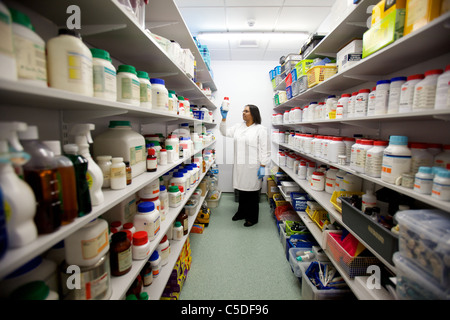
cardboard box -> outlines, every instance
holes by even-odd
[[[404,29],[404,36],[424,26],[440,15],[441,5],[441,0],[407,0],[406,7],[406,13]]]
[[[341,62],[341,69],[337,72],[341,72],[346,70],[355,64],[359,62],[362,58],[362,54],[360,53],[349,53],[351,54],[347,54],[341,59],[340,64]]]
[[[406,1],[408,0],[390,0],[386,2],[386,0],[382,0],[377,5],[376,4],[372,10],[372,17],[371,24],[372,26],[383,19],[384,18],[393,11],[406,8]]]
[[[269,199],[272,199],[274,194],[277,193],[279,193],[279,191],[278,187],[276,183],[273,179],[269,178],[271,179],[267,179],[267,194]]]
[[[398,39],[403,36],[404,23],[405,19],[405,9],[398,9],[393,11],[380,21],[373,26],[367,31],[363,34],[363,46],[362,59],[377,51],[392,43]]]
[[[338,68],[338,72],[340,72],[343,70],[342,68],[345,56],[351,54],[362,54],[363,44],[363,43],[362,39],[354,39],[347,44],[342,48],[340,49],[336,55],[336,61]],[[348,64],[347,67],[349,66]]]

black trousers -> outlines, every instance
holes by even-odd
[[[238,190],[239,194],[239,199],[238,214],[246,220],[254,224],[258,223],[259,211],[259,190],[255,191],[246,191]]]

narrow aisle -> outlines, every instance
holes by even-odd
[[[232,217],[237,210],[238,205],[234,200],[234,193],[222,193],[219,206],[212,209],[210,224],[205,229],[203,234],[191,234],[190,238],[192,261],[190,269],[180,295],[180,300],[260,300],[286,300],[301,299],[301,287],[298,280],[292,272],[283,250],[273,218],[270,213],[270,208],[265,195],[261,195],[259,221],[254,227],[243,227],[244,220],[232,221]]]

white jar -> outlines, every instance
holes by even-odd
[[[172,239],[178,241],[182,239],[184,234],[183,229],[183,227],[180,221],[176,221],[173,228],[173,234]]]
[[[154,250],[149,260],[150,264],[151,264],[152,270],[153,280],[157,278],[159,276],[161,268],[161,258],[157,250]]]
[[[166,219],[165,218],[169,212],[169,201],[167,189],[165,185],[160,185],[160,193],[159,197],[160,201],[160,211],[161,221],[163,221]]]
[[[292,113],[293,113],[293,121],[294,123],[298,123],[301,122],[301,111],[300,107],[295,107]]]
[[[388,141],[374,141],[373,147],[367,150],[365,167],[365,174],[372,177],[379,178],[381,177],[382,163],[383,159],[384,151],[388,145]]]
[[[355,117],[365,117],[367,114],[368,102],[368,98],[370,91],[370,89],[359,89],[357,97],[356,95],[355,107],[354,114],[355,112]]]
[[[351,167],[354,171],[356,167],[357,152],[360,146],[361,142],[362,139],[357,139],[355,143],[351,146],[350,163],[350,169]]]
[[[275,119],[276,117],[275,123],[278,124],[282,124],[283,122],[283,115],[281,113],[277,113]]]
[[[364,212],[366,208],[372,208],[376,206],[377,204],[377,199],[373,192],[373,190],[369,189],[362,195],[361,211]]]
[[[161,149],[160,152],[160,165],[167,165],[168,163],[168,154],[166,149]]]
[[[154,203],[146,201],[138,204],[136,214],[135,214],[133,223],[135,227],[136,231],[146,231],[148,235],[149,240],[151,241],[156,237],[159,232],[160,228],[160,213],[156,209]]]
[[[375,115],[382,115],[387,113],[388,101],[389,98],[390,80],[379,80],[381,81],[377,81],[376,90]]]
[[[336,191],[346,191],[343,188],[343,182],[346,172],[343,170],[338,170],[337,174],[336,172],[335,190]]]
[[[307,162],[305,161],[300,161],[299,165],[298,166],[298,178],[302,180],[305,180],[307,175]]]
[[[303,122],[309,122],[310,120],[310,118],[309,111],[310,113],[309,106],[305,106],[302,111],[302,116]]]
[[[304,139],[303,144],[303,152],[308,153],[306,154],[310,154],[312,153],[311,146],[311,142],[313,139],[313,135],[311,134],[307,134]]]
[[[137,76],[135,67],[128,65],[119,65],[117,72],[117,101],[138,106],[140,105],[140,82]]]
[[[325,115],[325,119],[335,119],[336,117],[336,112],[338,101],[338,100],[335,95],[331,95],[326,99],[325,108],[326,108]]]
[[[348,103],[351,95],[347,93],[343,93],[338,101],[336,109],[336,119],[348,118],[347,117],[347,115]]]
[[[178,186],[173,185],[175,186],[169,186],[168,190],[169,202],[169,207],[174,208],[178,207],[180,205],[182,196],[180,191],[179,190]]]
[[[333,163],[338,163],[339,154],[340,155],[345,155],[345,149],[346,147],[344,143],[344,138],[342,137],[333,137],[333,139],[329,145],[328,148],[328,160]]]
[[[382,167],[381,179],[386,182],[393,184],[395,184],[396,179],[404,173],[410,172],[411,166],[411,152],[407,145],[409,139],[405,136],[390,136],[389,145],[384,151]]]
[[[349,137],[344,137],[343,141],[345,145],[345,149],[346,161],[348,163],[350,163],[351,157],[351,149],[353,145],[354,143],[355,145],[355,138]]]
[[[168,91],[165,86],[165,81],[162,79],[155,78],[151,78],[150,81],[152,89],[152,107],[153,109],[168,112],[169,108],[168,106],[169,102],[168,99],[169,101]]]
[[[444,72],[440,69],[433,69],[425,72],[425,78],[416,84],[414,90],[413,107],[413,111],[427,110],[434,109],[435,103],[437,85],[438,77]]]
[[[185,101],[183,96],[178,96],[178,115],[183,116],[185,115]]]
[[[183,187],[182,196],[183,199],[188,188],[187,187],[187,179],[185,175],[181,172],[177,171],[179,172],[174,172],[169,184],[170,186],[174,186]],[[181,193],[181,188],[180,191]]]
[[[291,111],[287,110],[286,110],[283,115],[283,122],[284,124],[288,124],[289,122],[289,112]]]
[[[426,143],[411,143],[410,147],[412,156],[411,159],[411,168],[410,172],[414,173],[418,173],[419,167],[429,167],[433,166],[433,164],[434,158],[432,154],[428,152]]]
[[[450,170],[450,145],[444,145],[443,147],[443,151],[435,156],[434,162],[434,166],[445,168],[445,169]]]
[[[414,187],[414,191],[419,193],[422,194],[427,194],[427,195],[431,194],[433,185],[433,176],[434,178],[431,167],[419,167],[419,169],[415,176]]]
[[[441,74],[438,78],[436,90],[435,106],[434,109],[449,109],[450,107],[450,93],[449,95],[450,90],[449,86],[450,80],[450,65],[447,65],[443,74]]]
[[[353,92],[350,98],[349,97],[347,113],[347,118],[353,118],[355,113],[354,114],[355,107],[356,97],[358,93],[359,92]]]
[[[167,265],[170,252],[170,243],[169,243],[167,235],[164,235],[163,239],[162,239],[158,245],[157,249],[158,253],[161,258],[161,264],[162,266]]]
[[[450,201],[450,171],[448,170],[439,170],[435,176],[433,182],[432,191],[431,196],[436,199],[443,201]]]
[[[411,112],[413,107],[414,91],[416,84],[420,82],[420,81],[425,78],[423,74],[416,74],[407,77],[407,81],[402,85],[401,90],[399,106],[399,113],[402,113]]]
[[[331,194],[334,192],[335,188],[336,179],[336,175],[338,171],[338,169],[334,167],[330,167],[326,174],[325,189],[326,192]]]
[[[151,109],[152,107],[152,87],[150,83],[148,73],[144,71],[138,71],[137,74],[140,84],[140,105],[141,107],[145,107]]]
[[[325,174],[322,172],[318,172],[316,171],[311,175],[310,184],[312,190],[319,191],[323,191],[325,187]]]
[[[324,140],[324,136],[320,135],[316,135],[316,140],[314,143],[314,150],[311,150],[311,153],[316,157],[321,157],[323,138]]]
[[[376,87],[373,87],[371,92],[370,92],[368,97],[367,114],[369,116],[371,116],[375,114],[376,98]]]
[[[107,51],[95,48],[90,48],[93,58],[93,84],[94,96],[98,98],[110,101],[116,101],[117,97],[117,87],[116,70],[114,66],[112,65],[109,53]]]
[[[343,186],[340,188],[344,191],[355,192],[359,192],[361,191],[362,183],[362,179],[350,173],[346,173],[342,181]]]
[[[387,114],[395,114],[399,112],[399,108],[401,89],[402,85],[406,82],[407,78],[405,77],[396,77],[391,79],[390,90],[389,89],[388,110]]]
[[[362,139],[360,143],[360,145],[356,153],[355,168],[354,166],[355,171],[363,173],[365,172],[365,167],[367,155],[367,151],[372,148],[373,144],[373,140],[363,139]]]
[[[110,185],[111,189],[115,190],[124,189],[126,186],[126,167],[122,157],[113,157],[112,160],[110,180]]]
[[[0,67],[2,71],[0,74],[0,78],[14,81],[17,80],[17,74],[16,63],[14,55],[13,39],[12,30],[12,20],[10,12],[8,8],[0,1],[0,13],[3,17],[0,22],[0,27],[2,31],[1,36],[2,40],[0,46]]]
[[[308,164],[306,174],[306,179],[309,183],[312,175],[316,170],[316,166],[315,162],[310,161],[309,163],[308,161]]]
[[[325,120],[326,118],[326,103],[324,102],[319,102],[318,107],[317,107],[319,110],[319,119],[321,120]]]
[[[174,114],[178,114],[178,99],[176,96],[176,95],[175,91],[171,90],[168,90],[169,99],[168,104],[168,110],[169,112]]]
[[[45,54],[45,41],[36,33],[32,30],[34,29],[28,16],[20,11],[10,8],[12,22],[13,44],[17,70],[17,78],[21,81],[43,87],[47,87],[47,74]]]
[[[98,166],[99,166],[102,171],[103,175],[103,183],[102,188],[108,188],[110,187],[110,183],[111,167],[112,163],[111,161],[112,157],[110,156],[97,156],[96,158]]]
[[[93,95],[93,63],[92,55],[88,47],[82,41],[76,31],[67,29],[60,29],[58,36],[51,39],[47,42],[47,71],[48,83],[50,87],[73,92],[92,97]]]
[[[168,135],[167,139],[165,141],[165,145],[167,150],[168,146],[172,146],[173,151],[175,156],[172,162],[173,162],[179,159],[179,139],[177,135],[171,134],[172,135]],[[168,157],[168,163],[171,163],[169,158],[169,154]]]
[[[288,164],[287,163],[286,154],[283,152],[279,152],[278,155],[278,162],[279,166],[284,167]]]
[[[68,265],[76,265],[86,267],[95,265],[109,250],[108,223],[104,220],[99,218],[93,220],[72,234],[65,238],[64,242],[65,250],[65,259]]]
[[[150,253],[150,244],[147,232],[145,231],[136,231],[132,236],[132,259],[135,260],[142,260],[148,258],[148,257]]]

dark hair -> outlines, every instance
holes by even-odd
[[[253,119],[254,123],[259,124],[261,124],[261,117],[259,109],[257,106],[250,104],[246,105],[247,106],[248,106]]]

